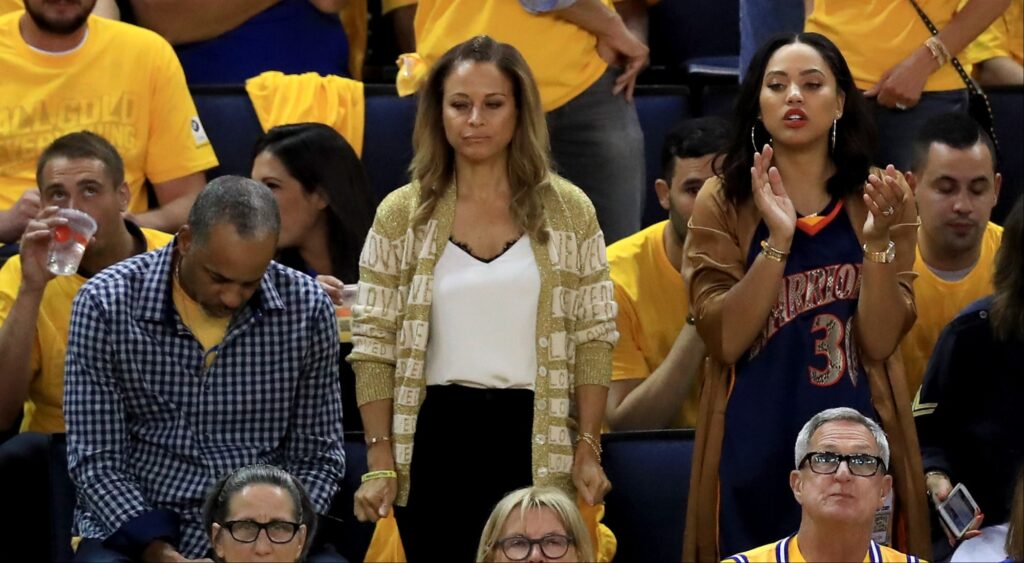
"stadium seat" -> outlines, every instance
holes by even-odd
[[[364,132],[364,146],[362,158],[370,183],[379,199],[408,182],[408,166],[412,158],[412,135],[416,109],[416,98],[411,96],[402,98],[397,96],[393,86],[379,85],[366,85],[366,126]]]
[[[646,179],[644,187],[645,202],[641,225],[646,226],[664,220],[668,212],[660,207],[654,189],[654,181],[662,176],[661,165],[661,152],[665,137],[678,122],[688,116],[686,95],[688,90],[682,86],[637,86],[635,101],[640,124],[644,135],[644,144]]]
[[[739,75],[739,2],[681,1],[667,1],[651,6],[649,13],[651,50],[664,50],[668,52],[670,61],[685,74],[689,84],[735,82]]]
[[[247,93],[242,85],[230,85],[228,86],[194,86],[190,88],[198,113],[219,161],[220,165],[207,173],[210,178],[230,174],[248,177],[252,171],[253,148],[263,132]]]
[[[662,430],[655,431],[609,433],[602,436],[604,468],[613,488],[606,498],[606,510],[604,522],[616,536],[618,543],[615,561],[681,561],[682,544],[688,495],[694,434],[693,430]]]
[[[1014,203],[1024,191],[1024,87],[1008,87],[986,89],[994,115],[996,133],[999,139],[1001,151],[1000,171],[1003,177],[1000,200],[993,213],[992,220],[1001,224]]]

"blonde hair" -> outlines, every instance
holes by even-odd
[[[524,520],[528,510],[546,508],[555,512],[571,537],[579,561],[595,561],[590,535],[579,509],[562,490],[552,487],[535,486],[518,489],[508,494],[496,505],[486,523],[480,541],[477,554],[477,562],[492,562],[502,529],[514,510],[519,509],[519,517]]]
[[[454,179],[454,151],[446,137],[442,118],[445,81],[455,67],[462,62],[493,63],[512,84],[517,117],[515,131],[508,147],[507,171],[511,192],[510,211],[513,219],[525,232],[543,244],[547,241],[542,205],[542,191],[550,188],[550,146],[547,127],[538,89],[527,63],[513,46],[498,42],[487,36],[477,36],[450,49],[434,64],[420,92],[413,136],[413,157],[409,170],[412,181],[418,184],[421,202],[414,217],[414,226],[424,225],[431,216],[438,202]]]

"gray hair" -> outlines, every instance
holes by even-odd
[[[276,201],[271,190],[260,182],[239,176],[221,176],[209,182],[196,199],[190,211],[187,222],[194,242],[205,246],[213,226],[225,222],[235,227],[238,234],[243,237],[249,238],[260,235],[272,234],[276,237],[280,230],[280,215]]]
[[[829,422],[844,421],[859,423],[870,431],[879,449],[881,457],[886,468],[889,468],[890,456],[890,450],[886,434],[877,423],[854,409],[846,407],[838,407],[821,411],[810,419],[803,427],[798,435],[795,447],[795,467],[799,470],[799,465],[808,452],[812,436],[820,427]]]

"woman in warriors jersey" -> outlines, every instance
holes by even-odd
[[[897,358],[890,357],[915,318],[912,285],[917,216],[911,193],[901,173],[890,166],[885,171],[869,167],[877,134],[840,51],[826,38],[814,33],[776,36],[756,53],[738,96],[733,139],[718,176],[699,193],[691,220],[684,271],[690,283],[692,307],[711,359],[702,397],[684,548],[684,560],[720,559],[721,554],[746,550],[771,541],[799,525],[799,508],[786,484],[791,465],[790,448],[803,422],[815,413],[836,406],[852,407],[879,421],[893,439],[896,519],[879,518],[878,537],[912,553],[927,553],[929,546],[919,458],[907,390]]]

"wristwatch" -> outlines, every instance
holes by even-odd
[[[887,247],[884,251],[871,251],[867,248],[867,244],[862,245],[863,253],[865,259],[873,262],[887,264],[893,262],[895,258],[895,244],[890,240]]]

